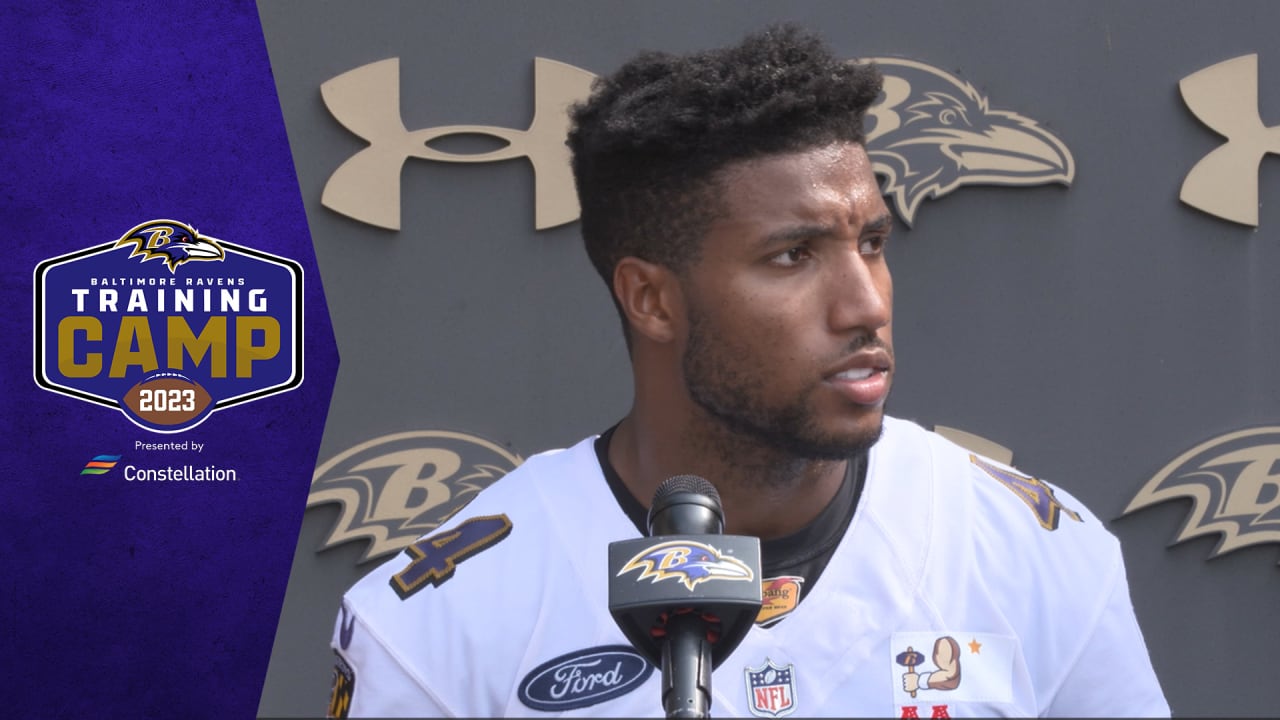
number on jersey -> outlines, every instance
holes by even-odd
[[[1039,479],[1022,475],[986,462],[974,455],[970,455],[970,460],[992,477],[1011,490],[1031,508],[1039,523],[1044,529],[1052,531],[1058,528],[1061,514],[1065,513],[1069,517],[1078,522],[1082,522],[1080,514],[1064,506],[1055,496],[1052,488]]]
[[[406,599],[428,584],[437,587],[452,577],[458,564],[501,541],[510,534],[513,525],[505,514],[482,516],[469,519],[450,530],[420,539],[405,550],[414,559],[406,568],[392,577],[390,583],[392,587],[402,599]]]

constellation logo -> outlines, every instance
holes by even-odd
[[[101,454],[96,456],[81,470],[80,475],[102,475],[114,468],[122,456],[116,455]]]
[[[1168,464],[1146,483],[1125,509],[1123,515],[1169,500],[1187,497],[1193,501],[1191,513],[1172,543],[1180,543],[1195,537],[1217,533],[1220,537],[1210,559],[1247,546],[1271,542],[1280,544],[1280,426],[1268,426],[1237,431],[1211,439],[1187,451]]]
[[[1256,227],[1258,223],[1259,191],[1258,167],[1266,153],[1280,154],[1280,125],[1268,127],[1263,125],[1259,112],[1257,54],[1251,54],[1221,62],[1183,78],[1179,84],[1184,103],[1201,122],[1227,139],[1225,143],[1201,159],[1190,171],[1183,182],[1179,197],[1184,203],[1222,219]]]
[[[399,59],[393,58],[358,67],[322,83],[321,94],[328,110],[343,126],[370,144],[336,168],[323,189],[321,202],[333,211],[371,225],[398,231],[401,223],[400,170],[409,158],[449,162],[487,162],[525,157],[533,167],[535,182],[535,227],[540,230],[575,221],[580,214],[565,139],[569,128],[568,107],[588,96],[594,74],[571,65],[539,57],[534,60],[534,115],[528,130],[472,125],[451,125],[408,131],[401,121]],[[885,178],[883,192],[891,198],[901,219],[911,226],[923,199],[941,197],[964,185],[977,184],[1022,186],[1052,183],[1070,184],[1074,176],[1074,159],[1064,143],[1025,115],[990,109],[988,99],[960,78],[925,63],[897,58],[870,58],[884,73],[884,93],[868,113],[873,126],[868,132],[866,146],[876,172]],[[428,146],[432,140],[462,134],[490,136],[507,143],[502,149],[476,154],[448,153]]]

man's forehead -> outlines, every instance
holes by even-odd
[[[853,202],[865,222],[875,219],[887,211],[867,153],[860,144],[848,142],[840,142],[793,151],[764,155],[730,164],[719,173],[716,182],[724,211],[731,215],[752,215],[789,206],[798,212],[807,206],[818,212],[825,205],[847,206]]]
[[[870,167],[869,157],[863,145],[852,141],[834,141],[832,142],[761,154],[730,162],[721,169],[720,174],[724,176],[748,175],[780,167],[801,163],[814,165],[859,164]]]

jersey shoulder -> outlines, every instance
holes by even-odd
[[[993,583],[1009,582],[1009,592],[1025,591],[1027,582],[1041,582],[1065,589],[1082,582],[1098,583],[1112,579],[1121,563],[1118,541],[1080,500],[1060,486],[1018,468],[971,451],[913,423],[887,418],[884,438],[872,470],[884,476],[876,479],[880,486],[873,490],[881,516],[909,521],[884,522],[897,537],[896,543],[909,550],[906,556],[919,558],[919,569],[969,568]]]
[[[560,527],[568,520],[580,520],[587,513],[584,507],[596,504],[603,481],[589,438],[571,448],[538,453],[487,488],[435,530],[419,538],[404,551],[378,567],[356,583],[346,594],[353,603],[382,598],[389,592],[401,602],[421,596],[429,602],[440,596],[467,593],[504,580],[515,567],[541,564],[561,535]],[[427,588],[448,590],[426,593]]]
[[[1090,707],[1090,714],[1110,714],[1105,708],[1125,708],[1125,692],[1109,693],[1092,705],[1068,705],[1089,693],[1060,691],[1080,672],[1084,658],[1099,647],[1142,646],[1131,608],[1119,542],[1093,513],[1071,493],[1032,474],[967,449],[909,422],[886,422],[885,443],[867,488],[875,498],[879,520],[909,583],[915,606],[933,633],[984,633],[1009,639],[1036,695],[1036,714],[1045,712],[1050,702],[1063,703],[1061,707]]]
[[[335,647],[358,675],[409,676],[452,712],[477,716],[501,711],[527,652],[541,633],[548,613],[542,611],[548,598],[582,596],[581,602],[607,607],[605,599],[585,597],[602,584],[591,575],[606,573],[604,550],[611,533],[626,531],[609,523],[620,512],[600,503],[613,503],[589,438],[571,448],[536,454],[482,492],[447,522],[362,578],[343,595],[342,616],[349,629],[344,636],[335,632]],[[466,668],[485,668],[484,678],[465,677]]]
[[[942,503],[966,510],[964,521],[976,529],[1002,533],[1052,533],[1067,529],[1074,542],[1109,538],[1110,534],[1092,512],[1076,497],[1060,486],[1013,466],[962,447],[951,440],[908,421],[886,418],[885,444],[889,449],[884,453],[891,473],[913,460],[915,480],[910,495],[917,496],[927,495]]]

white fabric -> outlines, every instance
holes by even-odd
[[[1055,487],[1057,500],[1081,520],[1062,513],[1056,530],[1044,529],[1027,501],[970,459],[970,453],[911,423],[886,417],[884,435],[870,453],[865,489],[855,516],[820,579],[792,614],[770,629],[756,626],[713,676],[713,717],[752,715],[745,668],[791,665],[795,716],[932,717],[942,705],[949,716],[1165,716],[1169,713],[1132,610],[1118,542],[1076,499]],[[637,537],[636,529],[611,496],[589,437],[572,448],[538,454],[487,489],[440,530],[479,516],[505,514],[513,525],[508,537],[458,563],[453,577],[401,600],[388,581],[410,563],[403,553],[376,569],[345,594],[343,611],[355,617],[349,645],[339,651],[355,672],[351,716],[546,716],[520,702],[516,688],[533,669],[558,656],[598,646],[627,644],[608,612],[606,551],[609,542]],[[657,671],[644,684],[623,696],[563,713],[571,716],[662,717]],[[939,682],[934,648],[959,647],[959,685],[950,690],[921,687],[913,697],[903,688],[908,668],[896,661],[909,645],[924,658],[915,671],[930,685]],[[333,648],[340,648],[341,617],[334,631]]]

